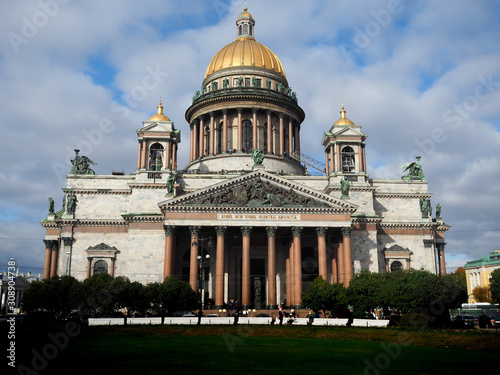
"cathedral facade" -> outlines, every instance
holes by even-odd
[[[321,142],[325,155],[324,161],[317,161],[301,152],[300,140],[305,114],[287,80],[284,68],[278,57],[255,38],[255,20],[245,7],[236,22],[236,38],[217,53],[208,66],[200,91],[196,92],[185,116],[189,127],[189,162],[181,171],[176,161],[181,133],[163,112],[161,101],[155,114],[138,130],[137,170],[132,174],[95,175],[91,168],[93,161],[76,153],[67,182],[62,210],[55,212],[52,205],[48,216],[41,223],[46,230],[45,241],[44,279],[56,275],[71,275],[81,280],[102,272],[144,283],[161,281],[166,277],[174,276],[189,282],[195,290],[201,290],[206,303],[218,309],[231,299],[240,301],[243,307],[274,308],[279,305],[300,306],[302,293],[318,275],[330,282],[348,284],[355,273],[364,270],[383,273],[406,269],[425,269],[437,274],[445,274],[444,233],[449,227],[441,220],[439,211],[433,219],[428,188],[419,160],[407,164],[407,176],[399,180],[369,178],[365,148],[367,137],[355,123],[347,118],[343,103],[338,121],[326,128]]]

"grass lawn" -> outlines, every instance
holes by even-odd
[[[136,374],[143,375],[166,374],[397,374],[456,374],[475,373],[483,375],[499,373],[500,332],[478,331],[474,332],[406,331],[391,329],[344,328],[334,327],[290,327],[242,326],[138,326],[90,327],[71,339],[66,347],[58,352],[56,358],[50,360],[43,374]]]

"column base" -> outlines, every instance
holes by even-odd
[[[251,309],[251,305],[242,305],[242,310],[247,310]]]
[[[278,305],[268,305],[267,304],[266,309],[271,310],[276,310],[278,309]]]
[[[295,310],[302,309],[302,305],[294,305],[290,306],[290,308]]]
[[[224,309],[224,305],[215,305],[214,308],[216,310],[222,310]]]

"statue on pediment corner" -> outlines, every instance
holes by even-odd
[[[344,199],[348,199],[350,198],[349,193],[351,185],[346,176],[344,176],[344,178],[340,181],[341,187],[341,194],[342,194],[341,198]]]
[[[258,149],[254,149],[252,152],[252,157],[255,165],[257,166],[261,166],[263,162],[265,156],[263,152],[262,151]]]

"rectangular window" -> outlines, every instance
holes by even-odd
[[[261,79],[257,78],[255,80],[255,87],[260,88],[262,87],[262,84]]]
[[[250,87],[251,85],[251,78],[247,78],[249,77],[245,78],[245,87]]]

